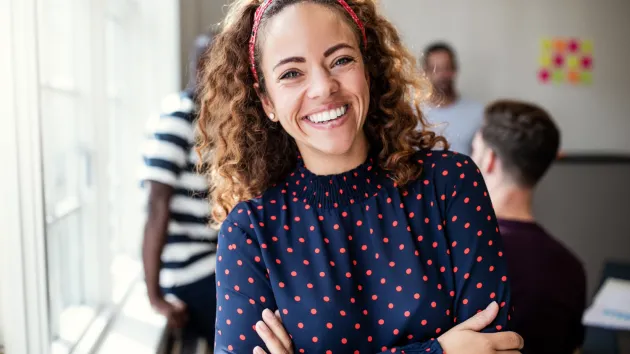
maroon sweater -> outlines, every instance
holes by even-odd
[[[523,353],[547,354],[570,354],[583,343],[584,331],[581,320],[586,304],[586,278],[584,269],[579,259],[562,244],[551,236],[537,223],[506,220],[499,219],[499,226],[503,239],[506,258],[511,279],[514,313],[510,327],[524,338],[525,346]]]

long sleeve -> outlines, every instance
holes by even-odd
[[[317,353],[444,353],[437,338],[458,323],[469,318],[495,300],[504,307],[496,322],[486,331],[496,331],[506,326],[509,292],[496,221],[481,175],[467,157],[449,152],[420,151],[417,160],[424,165],[423,174],[406,188],[400,188],[371,160],[353,170],[334,176],[317,176],[300,166],[281,183],[254,199],[237,205],[223,225],[219,240],[217,267],[218,295],[216,353],[246,353],[263,344],[253,328],[265,309],[281,310],[284,325],[292,337],[296,352]]]
[[[467,156],[455,154],[453,158],[455,163],[437,170],[445,179],[442,202],[445,210],[445,234],[449,246],[448,250],[453,264],[455,295],[454,310],[455,316],[454,320],[455,324],[465,321],[494,301],[500,305],[500,311],[495,320],[484,332],[494,332],[504,330],[508,324],[510,300],[510,287],[508,282],[506,261],[503,257],[503,249],[495,213],[483,178],[478,168]]]
[[[215,353],[251,353],[256,346],[265,347],[255,330],[255,323],[262,319],[262,311],[267,308],[273,310],[277,308],[274,297],[258,242],[228,219],[223,224],[219,235],[216,276],[217,280],[217,311],[215,343]]]
[[[401,347],[397,347],[380,352],[379,354],[389,354],[393,352],[395,353],[408,354],[418,353],[429,354],[443,354],[443,350],[438,341],[434,339],[429,341],[414,343]]]

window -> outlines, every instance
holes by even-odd
[[[0,44],[8,43],[12,59],[6,66],[18,68],[8,76],[12,83],[0,87],[17,87],[16,100],[30,103],[29,123],[23,123],[9,111],[10,123],[28,132],[15,137],[15,156],[29,155],[29,160],[14,159],[15,169],[41,172],[29,179],[16,178],[11,181],[21,189],[33,189],[42,192],[29,194],[31,205],[21,200],[25,195],[14,194],[13,203],[24,203],[20,210],[44,210],[21,220],[31,220],[35,230],[27,235],[41,250],[27,242],[10,244],[30,267],[19,267],[19,277],[26,283],[37,277],[34,296],[22,296],[24,301],[6,317],[22,319],[29,334],[21,336],[18,353],[70,353],[97,319],[123,299],[133,282],[141,278],[140,246],[144,216],[143,196],[135,173],[142,162],[140,152],[146,120],[159,112],[161,98],[179,89],[179,24],[178,1],[125,0],[8,0],[14,25],[8,25],[8,42],[2,34]],[[24,221],[17,220],[13,229],[26,235]],[[33,50],[23,50],[24,43]],[[28,331],[36,326],[39,331]]]
[[[42,0],[38,2],[39,86],[40,112],[44,185],[45,228],[48,281],[50,335],[55,344],[53,352],[69,350],[78,340],[104,302],[102,298],[89,298],[90,279],[98,278],[98,265],[90,264],[88,256],[93,253],[86,249],[94,245],[96,221],[94,195],[96,186],[93,179],[95,146],[92,135],[95,116],[88,114],[90,75],[89,34],[81,20],[90,16],[89,7],[76,0]]]
[[[124,0],[108,0],[105,15],[105,37],[107,86],[106,99],[108,110],[107,116],[109,141],[109,165],[108,169],[109,181],[109,208],[121,211],[110,214],[111,244],[113,255],[111,270],[113,298],[115,303],[121,300],[132,282],[140,272],[140,266],[137,261],[139,253],[139,237],[142,232],[138,219],[124,217],[138,214],[141,209],[142,196],[138,193],[137,185],[133,171],[137,170],[140,159],[129,159],[130,154],[138,153],[143,134],[135,128],[143,120],[145,112],[138,105],[138,99],[143,96],[139,91],[145,88],[137,88],[138,83],[131,79],[138,68],[132,58],[142,58],[141,28],[137,20],[140,14],[139,2]],[[129,117],[135,117],[134,121],[130,121]],[[131,238],[129,234],[136,235]]]

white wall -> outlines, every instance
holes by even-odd
[[[587,273],[589,295],[593,295],[600,281],[601,274],[605,261],[615,261],[630,264],[630,238],[627,230],[628,210],[627,202],[630,198],[630,187],[627,183],[630,178],[630,164],[578,163],[561,162],[553,166],[538,188],[534,202],[534,210],[537,218],[552,234],[578,255],[582,261]]]
[[[591,1],[587,0],[540,0],[518,1],[488,0],[387,0],[381,2],[384,11],[402,34],[404,41],[418,57],[426,45],[435,40],[446,40],[453,45],[459,56],[460,68],[459,86],[463,94],[483,102],[505,96],[537,101],[549,109],[559,123],[563,134],[564,148],[576,152],[619,150],[630,155],[630,126],[629,111],[630,73],[625,62],[630,55],[630,42],[623,38],[630,30],[630,24],[624,16],[630,12],[630,0]],[[630,240],[624,223],[627,219],[630,188],[626,182],[630,177],[630,164],[563,163],[553,166],[538,188],[535,201],[535,214],[542,224],[581,258],[587,271],[589,295],[593,293],[598,283],[604,262],[612,260],[630,262]],[[594,82],[592,87],[548,86],[539,85],[536,80],[540,38],[549,36],[580,37],[594,41]]]
[[[11,48],[10,13],[9,9],[10,4],[8,0],[0,0],[0,49]],[[4,320],[4,296],[2,283],[3,277],[3,273],[0,272],[0,347],[4,342],[3,327],[5,323]],[[0,76],[7,77],[10,73],[11,65],[5,55],[1,55],[0,58]],[[0,85],[0,95],[5,96],[4,90],[8,90],[10,88],[6,85]],[[6,230],[1,233],[9,232],[5,228],[4,222],[0,222],[0,230]],[[0,251],[0,267],[4,267],[5,262],[2,258],[2,254]],[[4,244],[3,238],[0,235],[0,249],[2,249]],[[0,107],[0,113],[8,113],[12,111],[6,112]],[[0,177],[2,183],[5,183],[4,179]],[[3,148],[3,154],[6,153]],[[5,147],[1,143],[0,146]]]
[[[2,303],[0,300],[0,346],[1,348],[4,342],[3,329],[3,321],[2,323],[3,313],[1,303]],[[2,284],[2,277],[0,277],[0,298],[2,298],[3,285]]]
[[[589,0],[539,0],[517,1],[491,0],[390,0],[381,2],[384,11],[401,32],[405,41],[418,56],[427,44],[435,40],[446,40],[453,45],[458,54],[461,66],[459,86],[466,96],[485,102],[503,97],[520,98],[537,102],[549,110],[563,130],[563,149],[568,153],[619,153],[630,155],[630,140],[626,137],[630,129],[630,101],[626,98],[630,90],[630,72],[627,68],[627,60],[630,56],[630,43],[626,37],[630,30],[630,22],[626,19],[630,10],[630,1],[624,0],[593,1]],[[538,77],[541,38],[560,37],[592,40],[594,48],[593,84],[586,86],[539,84]]]
[[[180,34],[182,71],[181,76],[181,83],[183,88],[188,80],[188,58],[191,46],[196,36],[206,32],[211,26],[220,22],[223,18],[227,10],[226,6],[231,0],[180,0],[180,18],[181,30]]]

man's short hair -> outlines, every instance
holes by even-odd
[[[560,143],[560,132],[550,115],[542,108],[530,103],[511,100],[500,100],[486,106],[484,121],[480,131],[482,139],[497,155],[509,175],[520,185],[530,187],[535,186],[545,173],[557,156]]]
[[[435,42],[428,45],[425,49],[423,53],[422,63],[425,69],[428,67],[428,59],[431,54],[442,51],[446,52],[449,54],[451,61],[454,70],[457,70],[457,62],[456,55],[454,50],[448,43],[444,42]]]

